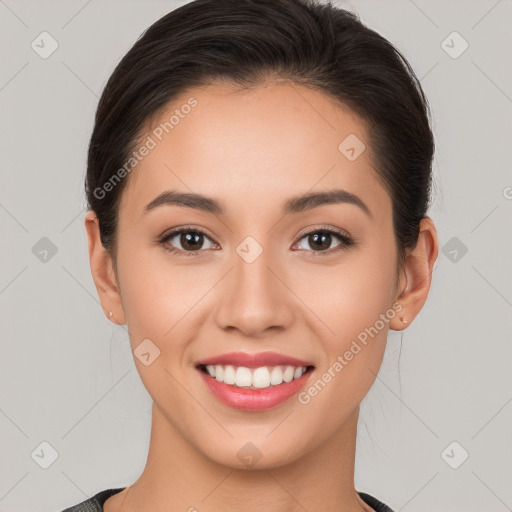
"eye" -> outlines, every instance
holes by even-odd
[[[174,253],[180,253],[187,256],[192,256],[197,255],[198,251],[205,248],[203,246],[205,239],[212,241],[211,238],[202,231],[195,228],[181,228],[183,229],[174,230],[162,237],[158,242],[167,250]],[[170,244],[177,245],[181,245],[181,248],[174,247]],[[215,246],[215,242],[211,242]]]
[[[159,240],[159,244],[167,251],[187,256],[197,256],[199,252],[203,249],[205,240],[209,240],[212,245],[210,248],[215,248],[219,246],[204,232],[197,228],[183,228],[176,229],[166,234]],[[355,244],[354,240],[343,232],[331,229],[318,229],[309,232],[302,236],[296,244],[300,244],[302,240],[306,241],[310,248],[305,250],[313,252],[313,257],[324,255],[328,255],[339,250],[344,250]],[[334,251],[331,247],[332,242],[337,240],[338,244],[334,246]],[[176,245],[182,246],[177,248]]]
[[[353,239],[340,231],[329,229],[316,229],[318,230],[311,231],[302,236],[297,244],[301,244],[301,240],[305,240],[310,249],[306,249],[318,253],[325,253],[330,254],[339,250],[343,250],[355,244],[354,243]],[[338,240],[338,244],[334,246],[335,250],[331,250],[331,246],[332,242]],[[315,253],[314,256],[318,256]]]

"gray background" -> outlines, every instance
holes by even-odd
[[[83,188],[87,146],[99,95],[115,65],[146,27],[183,2],[145,1],[45,1],[0,0],[0,29],[2,64],[0,72],[1,148],[0,220],[2,231],[0,274],[1,342],[0,387],[0,511],[58,511],[109,487],[130,485],[142,471],[148,450],[151,402],[139,378],[129,349],[126,328],[110,324],[101,310],[90,273],[83,220],[85,204]],[[512,110],[511,33],[512,5],[510,1],[367,1],[342,2],[338,5],[357,11],[364,22],[381,33],[402,50],[420,77],[432,107],[437,145],[435,168],[436,191],[430,215],[436,223],[442,248],[434,271],[432,289],[425,308],[402,336],[391,330],[385,360],[374,386],[362,405],[356,471],[356,488],[375,495],[398,511],[512,511],[512,388],[511,384],[512,270],[512,190],[511,159]],[[60,46],[45,60],[30,45],[46,30]],[[52,448],[58,456],[46,470],[40,466],[51,463]],[[456,31],[470,46],[455,58],[465,44]],[[466,450],[470,456],[460,465]]]

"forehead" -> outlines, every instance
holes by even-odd
[[[331,98],[319,91],[286,82],[258,87],[249,91],[234,91],[231,87],[219,84],[190,89],[176,98],[152,120],[141,140],[151,147],[132,172],[122,196],[120,209],[134,218],[142,214],[146,205],[164,190],[179,190],[218,198],[226,207],[226,211],[235,214],[241,210],[257,212],[262,207],[280,209],[287,198],[311,191],[342,188],[361,197],[377,209],[389,208],[389,198],[381,185],[373,168],[373,159],[367,133],[361,120],[348,108],[333,102]]]

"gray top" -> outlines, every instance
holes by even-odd
[[[109,497],[122,491],[125,488],[114,488],[99,492],[94,496],[82,502],[64,510],[61,512],[103,512],[103,504]],[[359,495],[364,502],[375,510],[375,512],[394,512],[390,507],[368,494],[362,492],[358,492]]]

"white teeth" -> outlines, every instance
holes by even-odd
[[[271,385],[278,385],[282,383],[283,381],[283,373],[280,367],[274,367],[271,372],[270,377],[270,381]]]
[[[207,373],[218,381],[238,387],[263,388],[282,384],[283,382],[287,383],[302,376],[306,371],[306,367],[281,366],[269,367],[260,367],[252,369],[243,366],[237,367],[230,365],[206,365]]]
[[[224,375],[224,368],[220,365],[216,365],[215,368],[215,376],[216,380],[221,381],[223,381]]]
[[[252,385],[257,388],[265,388],[271,385],[270,375],[269,371],[267,367],[261,367],[255,369],[252,375]]]
[[[294,367],[290,366],[287,366],[285,371],[283,373],[283,380],[286,382],[290,382],[294,377]]]
[[[226,365],[224,371],[224,383],[233,385],[234,383],[235,385],[235,375],[236,375],[234,367],[230,365]]]
[[[240,387],[247,386],[251,386],[252,384],[252,374],[250,369],[245,367],[238,367],[236,371],[235,378],[235,380],[236,386]]]

